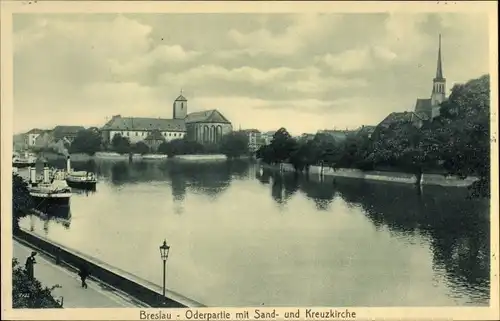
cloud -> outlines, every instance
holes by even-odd
[[[337,22],[340,21],[340,17],[333,15],[311,14],[292,15],[292,23],[282,33],[278,34],[273,33],[267,29],[263,28],[247,33],[241,32],[236,29],[229,30],[228,35],[231,40],[238,46],[253,54],[260,53],[268,53],[278,55],[291,55],[304,48],[312,41],[320,41],[328,28],[334,27]]]
[[[428,97],[436,66],[438,32],[443,34],[443,63],[449,89],[455,81],[463,82],[487,72],[489,68],[488,19],[483,14],[415,14],[393,12],[370,14],[90,14],[14,14],[14,126],[16,131],[61,124],[102,125],[107,117],[114,114],[160,117],[172,117],[172,102],[182,87],[189,102],[189,111],[217,108],[235,124],[263,129],[285,126],[295,131],[313,132],[329,126],[354,127],[363,124],[375,124],[392,111],[412,110],[416,97]]]
[[[205,93],[209,95],[224,94],[230,94],[226,89],[230,86],[232,91],[237,85],[239,90],[248,90],[250,86],[255,91],[248,91],[249,94],[260,89],[261,94],[268,92],[292,92],[297,95],[313,95],[343,88],[359,88],[367,85],[363,79],[349,79],[340,77],[326,76],[321,76],[321,70],[315,67],[311,67],[300,69],[294,69],[285,67],[281,67],[263,70],[247,66],[231,69],[227,69],[219,66],[211,65],[204,65],[187,70],[182,73],[166,73],[160,76],[160,82],[168,86],[177,86],[193,88],[201,88],[209,86],[210,93]],[[240,94],[244,95],[244,91]]]
[[[170,46],[166,45],[160,45],[144,55],[137,56],[130,60],[124,63],[114,60],[109,61],[112,72],[121,76],[136,76],[142,72],[146,72],[151,68],[163,65],[176,64],[189,61],[200,55],[200,53],[195,51],[187,51],[179,45],[174,45]]]

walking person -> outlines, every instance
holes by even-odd
[[[29,278],[33,279],[34,277],[34,264],[36,264],[35,256],[37,255],[37,252],[33,251],[30,256],[26,259],[25,265],[25,269],[27,274]]]
[[[81,281],[81,287],[84,288],[88,288],[86,281],[86,280],[90,274],[88,268],[84,265],[82,265],[80,269],[79,274]]]

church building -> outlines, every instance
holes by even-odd
[[[440,105],[446,98],[446,80],[443,76],[442,64],[441,49],[441,35],[439,35],[439,42],[437,64],[436,75],[433,80],[433,84],[432,88],[431,97],[426,99],[417,99],[415,107],[415,113],[427,119],[433,119],[440,115]]]
[[[430,121],[440,115],[440,105],[446,98],[446,80],[443,76],[441,50],[441,35],[439,35],[439,41],[437,63],[436,75],[434,79],[430,98],[418,98],[416,102],[414,111],[394,112],[388,115],[376,128],[387,128],[395,123],[407,122],[412,123],[415,127],[420,128],[423,126],[424,122]]]
[[[181,93],[173,103],[173,119],[161,118],[123,117],[120,115],[116,115],[101,128],[103,142],[109,144],[115,135],[119,134],[123,137],[129,138],[131,143],[136,143],[142,141],[148,144],[154,140],[156,147],[160,141],[168,141],[185,138],[196,141],[203,144],[214,144],[220,142],[222,136],[232,131],[232,123],[226,118],[216,109],[192,113],[188,114],[188,105],[187,99]]]

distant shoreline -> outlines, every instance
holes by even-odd
[[[325,166],[322,170],[321,166],[314,165],[309,168],[309,175],[322,176],[330,176],[342,178],[359,179],[396,183],[411,184],[417,185],[418,181],[417,175],[403,172],[387,171],[363,171],[358,169],[342,168],[335,169]],[[431,186],[454,187],[462,188],[471,186],[475,182],[480,179],[478,177],[472,176],[462,179],[457,176],[453,175],[434,174],[428,173],[422,173],[421,179],[419,184],[422,186]],[[264,168],[272,169],[284,172],[297,172],[292,165],[287,163],[283,163],[279,165],[270,165],[262,162],[258,163]]]

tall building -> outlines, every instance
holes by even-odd
[[[437,64],[436,75],[433,81],[431,96],[429,99],[417,99],[415,107],[415,113],[420,116],[427,119],[432,119],[438,116],[440,111],[440,105],[446,98],[446,80],[443,76],[442,58],[441,47],[441,35],[439,35],[438,55],[437,60]]]
[[[239,130],[242,132],[248,137],[248,148],[251,153],[255,152],[260,148],[261,144],[261,133],[259,130],[255,129],[247,129],[243,130]]]

